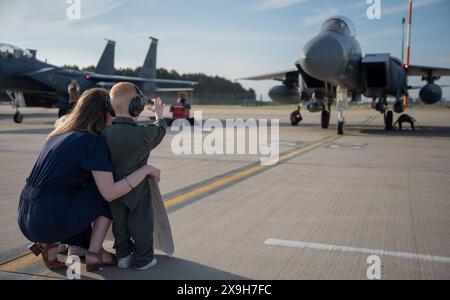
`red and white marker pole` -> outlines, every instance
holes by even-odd
[[[410,64],[411,46],[411,35],[412,21],[412,17],[413,1],[411,0],[409,0],[409,10],[408,25],[407,44],[406,55],[406,59],[405,69],[406,71]],[[404,104],[405,108],[408,108],[409,104],[409,100],[408,95],[405,95],[404,100]]]
[[[408,26],[407,45],[407,49],[406,66],[408,67],[410,63],[411,45],[411,37],[412,19],[412,15],[413,1],[411,0],[409,0],[409,9]]]

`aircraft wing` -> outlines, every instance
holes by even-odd
[[[293,72],[298,73],[298,70],[296,69],[290,69],[292,70],[283,71],[275,73],[271,73],[257,76],[249,77],[238,79],[239,80],[257,80],[255,81],[264,80],[271,80],[284,81],[287,76],[288,78],[288,74]]]
[[[194,91],[194,89],[190,87],[186,87],[188,88],[156,88],[154,91],[154,92],[159,93],[163,93],[182,92],[187,92]],[[110,89],[111,88],[117,83],[115,82],[98,82],[97,85],[99,87]]]
[[[411,90],[419,90],[423,88],[423,85],[419,86],[408,86],[408,89]],[[446,88],[450,87],[450,85],[438,85],[442,88]]]
[[[187,92],[194,91],[194,89],[192,88],[158,88],[154,91],[157,93],[164,93],[181,92]]]
[[[450,70],[449,68],[445,68],[435,67],[425,66],[409,65],[407,71],[407,75],[410,76],[416,76],[429,77],[431,74],[431,77],[435,77],[450,76]]]
[[[118,76],[114,75],[89,74],[85,77],[89,80],[98,81],[103,84],[107,84],[111,82],[118,82],[125,81],[133,83],[154,83],[169,84],[184,85],[193,86],[199,83],[196,82],[188,81],[171,80],[161,79],[151,79],[139,77]]]

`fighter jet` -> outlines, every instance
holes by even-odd
[[[320,33],[306,44],[301,52],[300,58],[295,63],[296,68],[287,71],[252,77],[245,78],[241,80],[274,80],[281,81],[282,85],[273,87],[269,93],[270,98],[276,103],[290,104],[306,102],[308,110],[312,112],[322,112],[321,123],[323,129],[329,128],[331,106],[335,100],[339,116],[337,130],[340,135],[344,134],[344,127],[345,121],[343,113],[350,101],[359,101],[362,95],[373,99],[372,107],[385,115],[385,130],[393,130],[393,112],[388,105],[387,97],[392,97],[396,99],[392,109],[397,113],[402,113],[407,105],[408,90],[415,88],[420,88],[420,99],[427,104],[434,104],[442,99],[442,89],[435,82],[443,76],[450,76],[450,69],[409,65],[409,46],[408,50],[408,61],[405,65],[400,59],[393,57],[388,53],[368,54],[363,56],[359,42],[355,39],[355,27],[349,19],[341,16],[335,16],[326,20],[321,27]],[[423,87],[413,87],[408,85],[408,76],[421,76],[426,83]]]
[[[0,44],[0,90],[4,90],[9,97],[16,112],[13,119],[17,123],[23,123],[23,116],[20,111],[20,107],[32,107],[59,108],[61,113],[68,109],[69,103],[68,85],[74,80],[79,84],[81,92],[91,88],[98,87],[110,88],[119,81],[126,81],[134,83],[142,89],[145,94],[184,91],[192,91],[196,82],[159,79],[156,79],[157,39],[150,37],[151,45],[140,72],[139,77],[117,76],[113,75],[114,69],[114,63],[115,41],[109,41],[97,66],[95,72],[87,72],[72,70],[51,65],[36,58],[36,50],[24,50],[8,44]],[[165,84],[183,86],[182,88],[158,88],[157,84]]]

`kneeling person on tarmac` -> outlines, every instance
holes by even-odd
[[[402,114],[395,123],[394,126],[398,125],[400,132],[403,128],[403,123],[408,123],[411,125],[411,129],[414,131],[416,130],[415,128],[415,124],[416,120],[412,117],[407,114]]]
[[[147,125],[140,125],[136,122],[145,105],[144,96],[137,86],[130,83],[119,83],[111,89],[110,98],[106,104],[109,113],[115,117],[113,125],[105,128],[104,132],[110,152],[114,178],[126,179],[129,174],[147,164],[151,151],[159,145],[166,134],[167,126],[163,116],[164,105],[161,99],[157,99],[151,109],[156,115],[156,123]],[[113,218],[113,232],[115,239],[114,247],[118,256],[118,268],[127,268],[133,264],[136,270],[147,270],[158,263],[154,257],[153,238],[153,212],[151,202],[151,193],[148,179],[144,181],[135,187],[130,184],[131,192],[118,200],[110,204]],[[153,176],[159,180],[160,172],[156,167]]]
[[[303,119],[302,115],[301,114],[301,106],[298,106],[297,110],[293,111],[290,116],[290,118],[291,124],[295,126],[299,124]]]

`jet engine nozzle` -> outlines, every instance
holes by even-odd
[[[323,81],[331,82],[335,82],[343,71],[345,71],[346,61],[346,55],[345,50],[342,44],[334,34],[326,33],[322,33],[314,38],[306,44],[301,53],[300,62],[301,67],[311,76]]]

